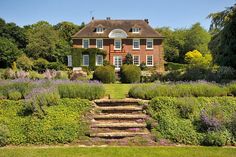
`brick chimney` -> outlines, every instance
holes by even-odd
[[[144,19],[144,20],[148,25],[149,23],[148,19]]]

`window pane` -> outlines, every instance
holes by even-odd
[[[70,55],[67,56],[68,60],[68,66],[71,67],[72,65],[72,56]]]
[[[89,55],[83,55],[83,65],[85,66],[89,66]]]
[[[102,39],[98,39],[97,42],[97,48],[103,48],[103,40]]]
[[[153,65],[153,56],[147,56],[147,65]]]
[[[138,49],[140,48],[140,44],[139,40],[133,40],[133,48]]]
[[[89,47],[89,43],[88,39],[84,39],[86,40],[83,40],[83,48],[88,48]]]
[[[140,64],[139,61],[139,56],[133,56],[133,64],[135,65],[139,65]]]
[[[121,41],[119,40],[115,40],[115,49],[121,49]]]
[[[96,58],[96,65],[103,65],[103,56],[101,55],[97,55]]]
[[[149,49],[153,48],[153,40],[149,39],[147,39],[147,43],[145,44],[147,44],[147,48],[151,48]]]

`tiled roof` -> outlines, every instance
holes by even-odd
[[[108,38],[109,33],[113,30],[116,29],[121,29],[125,31],[127,34],[129,39],[130,38],[163,38],[163,36],[159,33],[154,30],[146,21],[142,20],[93,20],[89,23],[82,29],[74,35],[73,34],[72,38]],[[104,32],[102,33],[96,33],[96,28],[100,26],[103,26],[104,30]],[[138,33],[132,33],[132,28],[137,26],[140,28],[140,32]]]

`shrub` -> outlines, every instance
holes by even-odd
[[[29,73],[23,70],[19,70],[16,72],[16,76],[19,80],[20,79],[28,78],[29,77]]]
[[[56,74],[55,79],[68,79],[68,72],[66,71],[57,71]]]
[[[102,84],[92,83],[83,83],[79,82],[81,83],[71,83],[59,84],[58,87],[59,93],[62,99],[63,98],[79,98],[92,100],[97,99],[104,97],[105,93],[105,90]]]
[[[1,116],[0,123],[4,123],[7,129],[8,137],[4,132],[4,137],[7,137],[7,144],[19,145],[22,144],[47,144],[68,143],[78,139],[86,135],[88,131],[88,125],[83,118],[83,115],[91,108],[91,104],[88,100],[74,99],[57,99],[57,105],[44,107],[44,109],[47,114],[42,118],[39,118],[33,114],[23,114],[19,113],[24,109],[25,103],[24,101],[20,101],[0,100],[0,106]],[[2,127],[0,127],[0,139],[2,139]]]
[[[222,81],[223,80],[231,80],[235,79],[235,75],[236,73],[235,69],[234,69],[230,67],[221,66],[221,68],[220,66],[216,73],[217,77],[217,79]]]
[[[190,144],[215,145],[224,145],[234,141],[234,138],[232,138],[232,134],[235,132],[227,125],[232,123],[231,115],[235,114],[236,104],[236,99],[231,97],[211,97],[213,98],[201,97],[197,98],[191,97],[178,98],[168,97],[158,97],[151,100],[148,106],[147,111],[153,119],[154,119],[159,123],[153,129],[158,139],[159,138],[165,138],[177,143]],[[207,120],[203,120],[207,127],[208,128],[202,129],[202,125],[199,126],[199,122],[201,123],[202,118],[201,114],[203,110],[207,113]],[[217,124],[211,123],[214,121],[211,116],[218,119]]]
[[[23,55],[19,57],[16,61],[17,65],[18,68],[26,71],[31,70],[32,70],[33,62],[33,61],[24,54]]]
[[[15,79],[16,78],[16,74],[15,71],[14,71],[10,68],[9,68],[5,70],[3,74],[3,78],[6,79]]]
[[[12,91],[8,93],[8,98],[11,100],[18,100],[22,98],[22,96],[20,92],[16,91]]]
[[[115,81],[115,71],[113,67],[111,66],[102,66],[97,68],[96,67],[96,71],[95,69],[93,76],[93,79],[98,80],[104,83],[114,83]]]
[[[140,82],[141,73],[141,69],[138,66],[134,65],[123,65],[121,68],[121,82],[124,83],[136,83]]]
[[[43,79],[44,77],[44,75],[42,74],[37,73],[39,72],[34,71],[30,71],[29,74],[29,78],[35,80]]]
[[[236,139],[236,112],[235,112],[232,118],[231,125],[230,123],[231,127],[231,130],[233,134],[235,139]]]
[[[35,60],[33,64],[33,69],[41,73],[42,72],[44,72],[46,70],[49,63],[48,61],[42,58],[38,58],[40,59]]]
[[[226,134],[223,132],[208,132],[204,138],[202,142],[202,145],[211,146],[222,146],[226,144],[227,142],[227,132]]]
[[[128,53],[127,54],[125,57],[125,64],[130,65],[128,64],[133,64],[133,58],[132,54]]]
[[[57,70],[57,71],[60,70],[67,70],[67,67],[63,64],[59,62],[49,62],[47,66],[48,69]]]
[[[0,147],[7,145],[9,135],[9,131],[7,127],[6,126],[1,124],[0,127]]]
[[[229,91],[225,88],[221,87],[216,84],[208,83],[203,83],[199,82],[201,83],[187,83],[167,84],[157,84],[139,85],[133,86],[129,91],[129,96],[131,97],[145,99],[151,99],[158,96],[163,96],[182,97],[188,97],[192,96],[197,97],[203,96],[207,97],[220,96],[226,96],[228,92]]]
[[[142,62],[139,67],[140,67],[141,70],[147,70],[147,67],[145,62]]]

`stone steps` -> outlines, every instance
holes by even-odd
[[[90,136],[92,137],[107,138],[105,139],[114,138],[118,138],[133,137],[137,136],[148,135],[149,133],[147,129],[146,128],[146,123],[145,121],[147,116],[143,113],[143,106],[139,104],[139,100],[98,100],[96,101],[95,102],[96,106],[95,111],[91,125],[91,131]]]

